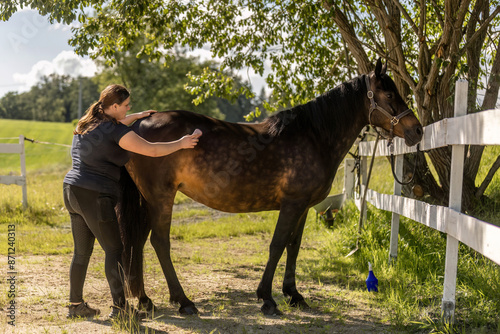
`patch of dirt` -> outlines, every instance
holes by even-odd
[[[284,316],[263,316],[260,311],[261,302],[257,300],[255,291],[262,275],[265,263],[255,266],[246,264],[200,263],[188,259],[193,249],[187,252],[185,248],[193,245],[176,241],[172,250],[174,262],[180,280],[188,297],[195,302],[200,314],[196,316],[181,316],[178,312],[178,306],[169,304],[168,287],[153,250],[147,242],[146,273],[146,291],[159,309],[154,318],[141,322],[140,333],[349,333],[395,333],[394,328],[381,322],[382,310],[372,308],[360,298],[353,300],[338,286],[318,283],[311,280],[298,281],[298,287],[312,308],[307,310],[297,310],[287,306],[281,293],[281,273],[276,274],[273,285],[274,297],[283,312]],[[87,275],[83,298],[92,306],[101,309],[101,315],[92,320],[66,320],[69,289],[69,268],[72,255],[35,255],[19,257],[17,261],[18,273],[16,305],[17,309],[15,332],[5,321],[0,324],[0,333],[128,333],[109,321],[111,298],[104,274],[104,255],[102,249],[96,244]],[[230,240],[216,239],[206,243],[214,252],[227,242],[241,245],[236,251],[239,257],[245,255],[244,239],[235,238]],[[263,248],[267,252],[269,240],[261,240]],[[2,281],[0,287],[4,292],[7,284]]]

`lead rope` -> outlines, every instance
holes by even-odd
[[[420,149],[420,143],[417,144],[417,151],[415,157],[414,165],[412,175],[410,179],[410,180],[403,182],[398,179],[395,172],[395,166],[394,168],[395,163],[394,154],[394,150],[392,140],[389,144],[390,146],[389,151],[390,149],[390,156],[391,170],[394,178],[396,182],[402,185],[408,185],[413,182],[414,178],[415,178],[416,168],[417,168]]]
[[[371,178],[372,171],[374,163],[377,146],[380,136],[378,133],[377,135],[374,146],[371,160],[366,182],[365,187],[363,191],[363,195],[361,199],[361,207],[359,219],[358,224],[358,233],[356,243],[356,247],[345,257],[348,257],[355,253],[359,248],[359,241],[361,234],[363,226],[363,215],[362,211],[366,204],[366,200],[367,192],[369,186],[369,182]]]

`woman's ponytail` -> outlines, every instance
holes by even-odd
[[[116,85],[111,85],[105,88],[101,93],[99,101],[92,104],[87,110],[84,116],[79,120],[75,130],[72,132],[75,134],[84,134],[94,129],[99,123],[106,121],[116,121],[115,119],[104,112],[104,109],[116,103],[120,104],[130,96],[130,92],[123,86],[114,84]]]

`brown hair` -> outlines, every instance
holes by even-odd
[[[101,92],[99,100],[91,105],[87,110],[84,116],[79,120],[75,130],[72,132],[75,134],[84,134],[94,129],[99,124],[105,121],[116,121],[115,119],[105,113],[104,109],[116,103],[121,104],[130,96],[130,92],[123,85],[113,84],[108,86]]]

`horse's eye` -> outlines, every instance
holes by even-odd
[[[388,93],[386,94],[387,98],[392,99],[393,95],[390,93]]]

